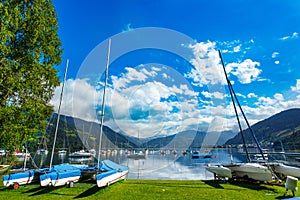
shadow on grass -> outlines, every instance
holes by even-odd
[[[3,187],[5,188],[1,188],[0,191],[2,191],[11,190],[13,188],[11,187]]]
[[[42,187],[35,187],[37,188],[33,188],[27,191],[22,192],[24,193],[30,193],[37,192],[43,189]]]
[[[260,184],[261,183],[252,182],[236,181],[232,182],[230,182],[231,185],[235,185],[236,186],[245,188],[255,190],[265,190],[269,191],[276,192],[276,189],[274,188],[270,188]]]
[[[300,200],[300,197],[294,197],[294,196],[290,194],[291,195],[287,194],[284,194],[284,195],[276,197],[275,199],[287,199],[285,200],[291,199],[296,200]]]
[[[145,182],[143,181],[141,182],[126,182],[126,184],[131,185],[143,185],[159,187],[172,187],[179,188],[177,187],[184,188],[196,188],[194,189],[201,188],[206,188],[205,184],[202,183],[202,181],[196,182],[198,181],[196,181],[191,184],[192,183],[178,182],[163,182],[157,181],[159,182],[153,181],[149,181]]]
[[[224,187],[220,185],[219,181],[215,181],[209,180],[207,181],[203,181],[204,183],[217,189],[224,189]]]
[[[30,196],[35,196],[45,194],[53,191],[58,189],[60,187],[56,187],[48,186],[50,187],[45,187],[35,188],[39,190],[36,190],[37,192],[33,194],[29,195]]]
[[[74,199],[87,197],[92,195],[99,191],[101,189],[96,185],[91,188],[82,193],[75,197],[74,198]]]

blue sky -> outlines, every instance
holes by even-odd
[[[241,1],[237,0],[222,1],[200,0],[153,0],[107,1],[89,0],[84,2],[71,0],[61,1],[53,0],[58,15],[59,35],[63,44],[63,63],[57,67],[63,72],[66,59],[70,60],[62,109],[62,113],[96,122],[103,89],[103,75],[107,51],[107,39],[112,38],[111,55],[105,114],[105,124],[118,131],[134,136],[149,137],[193,129],[211,131],[236,130],[237,126],[217,51],[221,50],[228,74],[245,112],[251,124],[264,119],[283,110],[300,106],[300,2],[292,0]],[[52,102],[57,108],[60,88],[58,88]]]

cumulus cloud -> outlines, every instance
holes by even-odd
[[[137,132],[140,132],[140,137],[149,137],[157,135],[167,135],[186,130],[196,130],[200,127],[205,127],[212,131],[236,129],[237,125],[235,120],[235,115],[230,98],[223,90],[213,89],[219,87],[224,89],[226,83],[225,78],[218,53],[216,49],[216,43],[208,41],[193,44],[189,46],[193,52],[193,56],[190,61],[194,68],[184,75],[171,72],[169,68],[165,66],[156,64],[142,65],[135,67],[128,66],[124,68],[124,72],[110,77],[110,81],[107,89],[106,104],[105,125],[109,126],[116,131],[125,133],[133,136],[137,136]],[[61,112],[63,114],[81,118],[90,121],[97,121],[99,108],[103,91],[102,84],[95,86],[90,85],[88,79],[81,79],[71,80],[71,79],[66,82]],[[252,102],[256,103],[252,106],[243,106],[243,109],[247,116],[251,124],[266,118],[283,110],[294,107],[300,107],[300,94],[294,99],[290,99],[283,94],[277,93],[272,96],[261,96],[252,92],[247,94],[237,93],[237,96],[245,101],[250,97]],[[258,68],[261,64],[248,58],[239,62],[234,62],[226,64],[226,70],[228,74],[236,76],[241,84],[248,84],[254,81],[264,80],[259,76],[263,70]],[[61,86],[55,90],[55,94],[51,102],[57,110],[61,88]],[[242,44],[238,43],[234,43],[230,48],[231,53],[241,51]],[[296,85],[290,87],[292,92],[300,92],[300,79],[298,79]],[[279,53],[274,51],[271,58],[277,58]],[[224,52],[230,53],[225,48]],[[195,91],[193,86],[198,86]],[[295,33],[292,37],[298,37]]]
[[[61,114],[80,118],[85,119],[89,121],[96,121],[97,115],[95,110],[95,106],[98,102],[99,98],[102,93],[97,91],[95,87],[91,86],[86,80],[82,79],[78,79],[74,80],[72,79],[68,79],[65,84],[62,102],[61,107]],[[60,93],[61,93],[62,84],[61,82],[60,86],[55,89],[54,95],[50,103],[54,106],[56,113],[58,109]]]
[[[241,83],[244,84],[248,84],[258,79],[259,75],[262,71],[262,70],[257,68],[257,66],[261,66],[259,62],[252,61],[251,59],[247,59],[240,63],[230,63],[226,65],[226,70],[230,73],[236,76]]]
[[[213,93],[206,91],[202,91],[201,94],[206,98],[210,98],[223,99],[225,98],[225,94],[224,94],[220,92],[211,92]]]
[[[297,79],[296,86],[291,86],[291,90],[295,92],[300,92],[300,79]]]
[[[195,68],[192,69],[191,72],[187,73],[187,78],[192,78],[195,84],[200,86],[212,84],[221,84],[219,83],[225,84],[225,79],[223,74],[222,73],[222,67],[220,64],[220,60],[218,52],[215,48],[216,43],[212,42],[208,41],[209,42],[202,42],[191,45],[190,46],[193,50],[194,58],[190,61],[193,65]]]

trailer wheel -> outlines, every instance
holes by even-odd
[[[14,183],[13,185],[13,189],[18,189],[19,187],[19,183]]]

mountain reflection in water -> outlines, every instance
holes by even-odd
[[[112,161],[129,167],[129,173],[127,177],[129,179],[136,179],[159,180],[204,180],[213,179],[213,174],[207,171],[206,171],[205,167],[210,163],[227,163],[231,162],[230,157],[230,150],[225,148],[217,148],[211,150],[212,157],[207,163],[207,160],[196,159],[192,159],[190,154],[183,155],[181,150],[177,150],[177,154],[173,154],[171,150],[169,153],[162,153],[159,151],[150,151],[145,155],[145,159],[133,159],[127,158],[127,155],[123,152],[105,154],[101,154],[100,160],[108,159]],[[76,161],[68,159],[68,155],[64,156],[59,156],[55,154],[53,164],[70,163],[78,163],[87,164],[91,166],[96,165],[96,159],[91,160],[84,162],[81,160]],[[39,167],[47,167],[49,164],[49,153],[46,158],[36,156],[35,161]],[[245,155],[236,151],[233,151],[233,161],[236,162],[246,161],[242,159],[244,158],[246,159]],[[43,161],[43,165],[41,165],[40,161]]]

